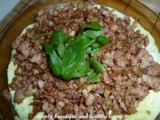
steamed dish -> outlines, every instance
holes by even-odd
[[[14,119],[41,119],[45,115],[53,115],[57,114],[61,115],[72,114],[84,115],[89,114],[93,115],[100,114],[110,118],[111,119],[144,120],[154,120],[160,112],[159,108],[160,104],[160,79],[160,55],[158,49],[155,45],[154,40],[149,33],[144,30],[139,24],[137,27],[137,21],[129,17],[124,15],[113,9],[105,6],[95,6],[89,5],[85,7],[74,7],[70,5],[54,6],[52,10],[43,10],[38,13],[35,23],[27,27],[19,37],[15,41],[12,46],[14,50],[8,70],[8,80],[13,100],[13,104],[18,115]],[[94,59],[104,67],[104,70],[97,74],[97,68],[93,66],[87,66],[96,73],[89,78],[89,71],[88,71],[80,77],[78,76],[64,80],[68,77],[61,77],[62,73],[56,75],[52,67],[54,66],[49,63],[49,57],[45,48],[44,43],[52,44],[51,41],[55,33],[59,29],[63,30],[67,37],[73,36],[73,42],[66,44],[60,49],[65,54],[59,53],[60,57],[66,54],[67,49],[76,39],[79,34],[86,35],[84,37],[90,40],[94,39],[96,41],[100,36],[104,36],[110,41],[101,46],[99,42],[90,45],[90,51],[86,48],[84,48],[83,54],[86,55],[83,60],[83,63],[89,59]],[[82,26],[89,25],[93,23],[100,25],[103,30],[100,29],[101,33],[97,33],[98,30],[94,27],[85,28],[84,33],[88,30],[95,30],[97,37],[92,37],[96,34],[89,34],[81,33]],[[74,69],[65,69],[63,72],[75,73],[81,71],[80,67],[78,70],[72,71]],[[73,49],[73,53],[78,54],[78,50]],[[70,65],[68,60],[68,63],[62,64],[65,66]],[[50,50],[49,46],[49,51],[53,51],[54,47]],[[57,63],[53,65],[58,65],[61,63]],[[59,68],[55,67],[55,71]],[[66,59],[70,57],[69,55]]]

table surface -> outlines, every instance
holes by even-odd
[[[137,0],[143,3],[145,5],[151,9],[157,14],[159,14],[160,12],[160,0],[151,0],[153,1],[149,0]]]
[[[16,6],[19,1],[20,3],[20,0],[0,0],[0,21],[11,11],[12,11],[15,6]]]

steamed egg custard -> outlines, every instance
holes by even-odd
[[[96,6],[89,5],[83,8],[75,8],[69,5],[61,5],[59,6],[55,6],[51,11],[41,10],[38,14],[35,22],[24,29],[19,37],[15,41],[12,46],[13,47],[12,56],[8,68],[8,83],[10,86],[10,92],[12,96],[12,103],[18,116],[14,116],[16,120],[28,120],[26,119],[40,120],[48,115],[53,115],[53,118],[56,114],[63,115],[69,114],[86,115],[86,114],[95,115],[100,114],[106,116],[106,118],[114,120],[118,119],[133,120],[154,120],[160,112],[160,91],[160,54],[153,37],[138,23],[131,17],[129,17],[110,7],[95,5]]]

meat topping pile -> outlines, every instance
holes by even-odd
[[[15,64],[19,65],[15,73],[16,75],[10,85],[10,87],[16,91],[14,100],[18,103],[21,103],[25,97],[34,95],[33,112],[29,116],[29,118],[33,117],[37,112],[43,111],[47,114],[59,114],[63,115],[68,114],[78,114],[82,115],[89,114],[103,114],[108,116],[108,111],[112,110],[114,114],[121,114],[121,115],[133,113],[138,104],[149,92],[149,90],[153,90],[157,91],[160,90],[160,65],[154,61],[153,57],[145,49],[149,42],[148,37],[143,35],[139,30],[135,30],[135,23],[131,26],[129,17],[120,18],[107,8],[102,6],[100,10],[90,5],[89,6],[75,9],[72,5],[67,5],[62,8],[55,6],[50,10],[44,10],[39,12],[33,28],[27,29],[26,33],[22,37],[18,37],[13,44],[13,47],[16,51],[15,57]],[[58,78],[53,75],[48,64],[48,60],[44,51],[43,43],[49,41],[51,36],[42,36],[35,39],[33,36],[45,33],[52,33],[56,30],[62,28],[68,35],[74,36],[79,32],[80,26],[93,22],[94,21],[99,23],[105,28],[104,33],[110,40],[109,44],[101,48],[101,53],[94,58],[100,61],[105,67],[106,71],[102,73],[101,81],[97,83],[91,83],[87,81],[87,77],[79,78],[68,81],[64,81]]]

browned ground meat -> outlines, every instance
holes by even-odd
[[[153,57],[149,55],[144,46],[147,46],[148,42],[148,38],[142,34],[141,34],[139,30],[135,31],[135,25],[130,25],[130,21],[129,17],[120,18],[113,14],[113,11],[109,11],[105,6],[100,9],[97,9],[91,6],[75,9],[70,6],[66,6],[62,9],[56,6],[50,12],[40,11],[35,21],[36,25],[32,29],[28,29],[26,34],[21,37],[18,37],[13,44],[13,48],[18,52],[14,56],[16,65],[18,63],[18,68],[15,73],[16,75],[11,85],[10,85],[16,92],[15,97],[15,101],[19,103],[26,96],[34,95],[34,112],[31,116],[35,114],[39,111],[43,111],[47,114],[80,114],[84,115],[88,113],[91,114],[102,114],[107,115],[110,108],[114,114],[120,114],[133,113],[138,103],[147,95],[149,90],[153,89],[154,90],[160,89],[160,65],[153,61]],[[101,82],[97,83],[89,83],[86,77],[74,80],[68,81],[67,82],[55,77],[50,70],[47,62],[47,58],[43,48],[43,43],[50,41],[50,36],[44,36],[34,39],[32,35],[36,35],[44,33],[51,33],[60,28],[67,32],[67,35],[74,35],[78,33],[80,26],[91,22],[96,21],[105,27],[104,33],[110,40],[110,44],[101,48],[101,54],[95,57],[97,59],[103,63],[106,69],[101,78]]]

